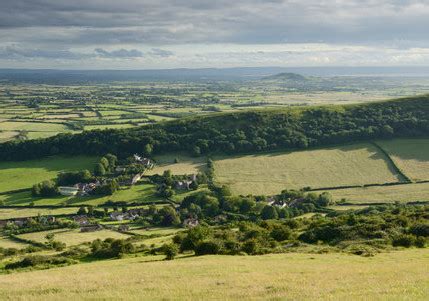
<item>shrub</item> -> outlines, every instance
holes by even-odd
[[[173,260],[177,255],[179,250],[176,244],[164,244],[162,248],[164,255],[166,255],[166,260]]]
[[[429,224],[415,224],[417,225],[413,225],[410,229],[410,233],[415,234],[413,235],[418,236],[429,237]]]
[[[199,256],[203,255],[214,254],[220,254],[222,247],[221,243],[217,241],[203,241],[199,243],[198,243],[195,248],[194,251],[195,251],[195,255]]]
[[[420,248],[424,248],[426,245],[426,238],[421,236],[420,236],[416,238],[415,242],[415,246]]]
[[[5,266],[6,269],[13,269],[31,267],[41,266],[58,265],[62,265],[69,264],[73,263],[73,261],[65,257],[58,256],[44,256],[39,255],[35,256],[28,256],[21,260],[21,261],[10,263]]]
[[[405,234],[401,234],[403,235],[399,235],[394,238],[393,237],[392,244],[394,246],[400,246],[409,248],[410,247],[415,244],[416,239],[415,238],[413,235]]]

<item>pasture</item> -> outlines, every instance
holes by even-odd
[[[82,232],[78,229],[73,230],[65,229],[57,229],[55,230],[44,231],[38,232],[28,233],[19,235],[18,237],[21,238],[38,242],[43,243],[47,242],[46,235],[52,233],[54,234],[54,240],[64,242],[68,246],[72,246],[81,244],[87,242],[91,242],[97,239],[103,240],[108,238],[121,239],[125,239],[130,236],[125,234],[114,231],[108,230],[103,230],[92,232]]]
[[[155,156],[154,159],[156,162],[156,166],[151,170],[147,171],[147,175],[161,174],[167,170],[171,170],[172,174],[182,175],[187,174],[196,174],[201,171],[205,170],[206,160],[204,157],[191,157],[187,155],[178,153],[174,153],[172,154]]]
[[[393,203],[397,201],[400,202],[408,202],[429,201],[429,183],[420,183],[416,184],[409,184],[389,186],[380,186],[368,187],[331,190],[327,191],[333,196],[334,201],[338,201],[345,199],[347,202],[359,204],[365,203]]]
[[[394,139],[396,140],[382,141],[377,142],[389,155],[398,167],[410,178],[415,181],[429,180],[429,139]]]
[[[171,299],[178,300],[238,300],[313,300],[317,299],[334,300],[426,300],[429,295],[429,280],[427,276],[427,267],[429,263],[429,253],[423,249],[410,249],[410,250],[379,254],[370,258],[338,253],[324,254],[282,254],[258,256],[209,256],[181,258],[173,261],[159,261],[160,257],[136,257],[117,260],[100,261],[54,269],[0,275],[0,299],[23,300],[96,299],[159,300]]]
[[[52,157],[43,159],[14,162],[0,162],[0,193],[8,191],[27,188],[31,188],[35,184],[42,181],[51,179],[56,177],[59,172],[86,169],[92,169],[93,165],[96,161],[96,157],[76,156],[74,157]]]
[[[60,208],[56,209],[40,208],[24,208],[20,209],[12,208],[0,208],[0,220],[15,218],[30,217],[38,216],[39,215],[43,216],[48,215],[58,215],[75,214],[78,208]]]
[[[330,148],[283,153],[279,152],[232,157],[221,157],[215,158],[214,166],[215,172],[215,181],[220,184],[229,185],[235,194],[246,194],[263,195],[276,194],[285,189],[299,189],[305,187],[317,188],[334,187],[348,185],[360,185],[378,183],[397,182],[401,179],[384,155],[372,145],[367,143],[361,143],[352,145]]]

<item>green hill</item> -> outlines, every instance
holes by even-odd
[[[280,73],[278,74],[277,74],[269,76],[263,78],[263,80],[267,80],[272,81],[272,80],[283,81],[289,81],[300,82],[307,81],[307,78],[299,74],[293,73]]]
[[[279,149],[303,149],[316,146],[337,144],[381,138],[420,136],[426,136],[429,132],[429,96],[422,96],[375,103],[343,106],[327,106],[291,109],[261,110],[252,110],[241,112],[213,114],[209,116],[192,117],[163,123],[128,129],[86,131],[80,134],[61,134],[52,138],[19,142],[9,142],[0,144],[0,160],[19,160],[42,157],[54,154],[80,154],[97,155],[111,152],[124,157],[136,152],[143,153],[146,146],[150,145],[154,153],[161,153],[177,151],[186,151],[195,155],[219,152],[231,154],[256,152]]]

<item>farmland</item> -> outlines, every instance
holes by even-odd
[[[0,162],[0,192],[4,192],[21,189],[30,188],[36,183],[42,181],[51,179],[56,177],[59,172],[84,169],[91,169],[96,160],[94,157],[88,157],[79,156],[75,157],[52,157],[40,160],[35,160],[15,162]]]
[[[414,181],[429,180],[429,139],[398,139],[400,140],[383,141],[377,142],[384,150],[388,152],[390,156],[397,166],[409,177]]]
[[[237,157],[215,158],[215,178],[218,183],[229,185],[235,194],[275,194],[284,189],[300,189],[308,186],[314,188],[370,184],[375,183],[380,184],[390,182],[396,182],[401,180],[400,176],[396,173],[393,168],[385,159],[384,155],[373,146],[369,144],[356,144],[341,147],[284,153],[279,152],[256,155],[250,155]]]
[[[414,95],[429,92],[429,81],[424,78],[380,78],[376,80],[370,77],[318,78],[314,77],[306,81],[306,85],[276,80],[261,80],[207,83],[203,82],[153,82],[147,81],[112,83],[108,86],[101,84],[67,85],[45,85],[25,83],[0,83],[0,141],[45,138],[61,133],[77,133],[86,130],[113,128],[117,129],[129,128],[191,116],[203,115],[219,112],[228,112],[259,108],[279,108],[283,107],[367,102],[395,97]]]
[[[184,154],[169,154],[167,155],[163,155],[155,156],[154,159],[156,161],[156,165],[154,169],[148,171],[148,175],[158,174],[162,174],[164,171],[169,170],[174,174],[180,174],[178,175],[189,174],[195,174],[204,170],[206,161],[204,157],[195,158]]]
[[[160,300],[168,298],[183,299],[229,300],[234,299],[276,299],[313,300],[321,297],[335,299],[425,300],[429,294],[427,273],[428,251],[414,249],[381,254],[374,258],[369,258],[340,254],[285,254],[258,256],[211,256],[184,258],[169,262],[158,261],[159,257],[142,257],[96,262],[57,269],[0,275],[0,299],[29,299],[33,300],[68,299],[118,299],[139,300],[143,299]]]
[[[127,235],[113,231],[108,230],[104,230],[93,232],[79,232],[79,230],[66,230],[60,229],[56,230],[37,232],[19,235],[18,237],[24,239],[34,241],[41,243],[46,243],[46,234],[54,234],[55,240],[63,242],[68,246],[78,245],[87,242],[91,242],[98,238],[103,240],[107,238],[124,239],[128,237]]]

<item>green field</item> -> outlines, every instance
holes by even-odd
[[[156,164],[155,168],[147,172],[148,175],[158,174],[162,174],[166,170],[171,170],[172,174],[182,175],[187,174],[196,174],[201,171],[205,170],[206,160],[204,157],[199,157],[197,158],[182,154],[170,154],[166,155],[160,155],[154,157]],[[175,159],[178,159],[178,163],[175,163]]]
[[[64,204],[73,205],[97,205],[102,204],[110,200],[113,201],[124,201],[130,203],[134,202],[143,203],[149,203],[161,200],[160,198],[155,195],[156,190],[156,186],[153,184],[143,182],[128,188],[128,187],[122,188],[112,195],[106,196],[90,196],[80,197],[60,196],[36,198],[32,197],[31,192],[27,191],[0,195],[0,199],[5,205],[26,206],[33,202],[37,205],[46,205],[59,206]]]
[[[97,239],[103,240],[107,238],[121,239],[125,239],[130,236],[125,234],[114,231],[108,230],[103,230],[92,232],[82,232],[78,229],[75,230],[61,229],[47,231],[37,232],[22,234],[17,237],[38,242],[43,243],[47,242],[46,235],[52,233],[54,234],[54,240],[64,242],[68,246],[78,245],[87,242],[91,242]]]
[[[36,216],[40,215],[44,216],[45,215],[57,215],[74,214],[76,213],[78,208],[60,208],[56,209],[34,208],[24,208],[20,209],[10,208],[12,209],[6,208],[0,208],[0,220],[15,218],[28,217]]]
[[[7,237],[1,237],[0,235],[0,248],[8,248],[23,249],[29,246],[29,245],[25,243],[17,242]]]
[[[397,201],[402,202],[429,201],[429,183],[420,183],[418,184],[409,184],[390,186],[380,186],[361,188],[355,188],[332,190],[327,191],[333,196],[335,201],[339,201],[342,199],[346,199],[346,201],[358,204],[361,203],[393,203]]]
[[[8,191],[27,188],[31,188],[35,184],[42,181],[55,178],[59,172],[64,171],[87,169],[92,169],[93,165],[96,161],[96,157],[90,157],[79,156],[75,157],[52,157],[44,159],[15,162],[0,162],[0,193]]]
[[[319,299],[328,300],[427,300],[429,293],[429,280],[427,272],[429,261],[429,254],[426,250],[413,249],[380,254],[371,258],[342,254],[283,254],[259,256],[210,256],[183,258],[172,261],[157,261],[157,256],[149,263],[150,257],[142,257],[95,262],[55,269],[0,275],[0,299],[15,300],[74,300],[78,299],[109,300],[125,299],[130,300],[311,300]]]
[[[415,181],[424,180],[429,180],[429,139],[394,139],[396,140],[381,141],[377,143],[387,152],[398,167],[410,178]]]
[[[326,187],[334,187],[346,185],[359,185],[376,183],[397,182],[401,180],[399,176],[380,151],[371,144],[363,143],[353,145],[331,148],[292,152],[288,153],[270,153],[266,154],[215,158],[215,179],[217,183],[229,185],[235,194],[275,194],[285,189],[297,189],[305,187],[317,188]]]

